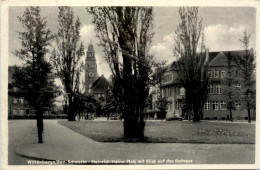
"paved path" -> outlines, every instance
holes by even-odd
[[[18,155],[17,155],[15,151],[17,146],[21,145],[21,143],[23,143],[26,138],[30,133],[32,129],[35,125],[36,124],[36,120],[8,120],[9,131],[8,138],[9,136],[8,151],[8,163],[11,165],[26,165],[27,163],[27,159]]]
[[[44,144],[37,144],[37,137],[36,128],[32,132],[24,143],[17,147],[16,152],[19,154],[35,158],[49,160],[62,160],[66,161],[71,160],[77,161],[81,160],[88,161],[88,163],[98,163],[94,161],[110,160],[110,164],[112,160],[119,160],[123,161],[130,160],[145,160],[149,159],[158,161],[164,159],[170,163],[185,163],[180,160],[192,160],[192,164],[254,164],[255,146],[251,144],[190,144],[168,143],[155,144],[143,143],[102,143],[94,141],[75,132],[61,125],[55,120],[44,120],[45,131]],[[135,163],[133,162],[125,162],[123,163]],[[153,161],[149,162],[153,164]]]

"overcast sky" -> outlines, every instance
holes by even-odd
[[[201,7],[199,10],[199,14],[203,19],[203,23],[205,38],[205,44],[209,51],[218,51],[239,50],[243,49],[239,40],[243,35],[243,31],[246,29],[251,35],[251,47],[255,49],[256,25],[256,12],[255,8],[247,7]],[[174,60],[173,53],[172,51],[174,46],[173,36],[178,24],[180,21],[178,13],[178,7],[154,7],[154,35],[150,53],[155,55],[156,60],[167,60],[168,63]],[[103,74],[108,78],[110,76],[111,72],[103,56],[102,48],[98,46],[98,40],[95,35],[94,26],[91,21],[91,17],[86,11],[85,7],[73,7],[75,15],[79,17],[81,22],[81,31],[80,29],[81,38],[86,50],[89,43],[91,41],[95,48],[99,76]],[[18,37],[17,31],[23,30],[21,24],[17,18],[17,16],[22,16],[22,15],[26,7],[9,7],[9,65],[20,65],[23,63],[11,53],[20,48],[21,41]],[[58,7],[41,7],[41,12],[43,17],[46,17],[47,21],[47,26],[53,33],[57,33]],[[82,73],[82,80],[84,76]]]
[[[255,22],[256,12],[254,8],[232,7],[201,7],[199,11],[200,16],[203,18],[203,23],[205,34],[205,43],[210,51],[219,51],[236,50],[243,49],[239,40],[243,35],[243,31],[246,29],[251,35],[251,47],[255,48],[255,38],[256,26]],[[178,24],[180,21],[178,13],[178,7],[154,7],[154,37],[150,52],[154,55],[157,60],[166,60],[170,62],[174,60],[172,49],[174,45],[173,36]],[[81,23],[81,38],[86,50],[90,40],[95,48],[99,75],[104,74],[107,78],[110,74],[109,68],[103,57],[102,48],[98,46],[98,39],[95,37],[94,26],[91,22],[91,16],[89,15],[84,7],[73,7],[75,16],[79,16]],[[23,30],[21,25],[16,16],[22,16],[25,7],[10,7],[9,14],[9,65],[19,65],[22,63],[11,53],[18,49],[19,49],[21,41],[18,37],[17,31]],[[42,16],[46,17],[47,21],[47,25],[53,33],[57,32],[58,7],[41,7]]]

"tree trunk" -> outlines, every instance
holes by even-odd
[[[199,114],[195,112],[194,113],[193,121],[196,122],[200,121]]]
[[[37,109],[36,112],[37,125],[38,135],[38,143],[43,143],[43,112],[42,114],[41,110]]]
[[[78,117],[79,115],[78,121],[80,121],[81,117],[81,113],[79,111]]]
[[[195,110],[193,107],[193,114],[194,118],[193,116],[193,121],[196,122],[200,121],[200,117],[199,110],[195,108]]]
[[[124,121],[124,137],[127,138],[138,138],[139,140],[143,140],[144,138],[144,130],[145,124],[144,119],[142,115],[138,116],[130,112],[126,114]]]
[[[202,109],[200,109],[200,120],[203,120],[204,116]]]
[[[233,122],[232,109],[231,108],[229,109],[230,113],[230,121]]]
[[[69,106],[69,111],[68,114],[69,112],[68,116],[68,120],[71,121],[75,121],[75,117],[73,107],[72,99],[72,95],[67,96],[69,97],[69,104],[68,102]]]
[[[248,123],[251,123],[251,117],[250,112],[250,108],[248,106]]]

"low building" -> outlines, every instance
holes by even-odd
[[[25,96],[18,96],[13,94],[15,94],[15,90],[12,86],[13,81],[13,75],[15,71],[16,68],[18,68],[18,66],[9,66],[8,69],[8,117],[9,119],[20,118],[25,118],[27,115],[28,119],[30,116],[35,117],[36,113],[36,111],[30,106],[28,102],[24,97]],[[50,111],[46,111],[45,110],[44,115],[48,115]]]
[[[25,100],[23,96],[16,97],[18,96],[12,95],[13,94],[9,91],[13,90],[11,86],[12,86],[11,84],[13,81],[13,73],[14,73],[17,66],[9,66],[8,69],[8,105],[8,118],[12,119],[13,118],[17,117],[21,117],[25,115],[35,114],[35,110],[34,110],[29,106],[27,101]]]
[[[105,100],[107,96],[109,91],[109,87],[110,85],[108,81],[104,76],[105,75],[101,75],[92,85],[90,92],[98,98],[103,97]]]

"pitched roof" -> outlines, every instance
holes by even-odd
[[[93,83],[92,88],[92,92],[95,93],[106,93],[107,89],[109,85],[109,84],[108,80],[103,76],[105,75],[102,75]]]
[[[227,64],[227,60],[228,62],[227,57],[223,52],[220,52],[209,64],[209,66],[226,66]]]
[[[244,50],[239,50],[235,51],[231,51],[215,52],[211,52],[209,55],[209,66],[227,66],[227,56],[230,55],[231,57],[232,58],[241,56],[243,54]],[[210,57],[211,55],[212,59],[210,61]],[[214,56],[215,54],[215,58]]]
[[[169,64],[165,66],[166,71],[174,70],[178,70],[177,69],[176,61],[174,61]]]
[[[209,63],[220,53],[218,52],[209,52]]]

